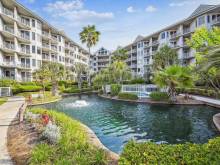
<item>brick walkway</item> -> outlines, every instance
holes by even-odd
[[[12,165],[13,163],[8,153],[7,148],[7,135],[8,127],[13,119],[14,119],[19,110],[19,109],[24,102],[24,98],[22,97],[10,97],[7,102],[0,106],[0,165]]]

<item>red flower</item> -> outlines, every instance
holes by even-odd
[[[46,125],[49,123],[49,119],[50,120],[48,115],[47,114],[43,114],[42,117],[43,124]]]

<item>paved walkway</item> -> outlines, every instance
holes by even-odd
[[[7,150],[7,133],[8,127],[13,119],[14,119],[19,110],[20,106],[24,103],[24,98],[22,97],[10,97],[7,102],[0,106],[0,165],[11,165],[13,164]]]
[[[193,99],[207,103],[208,105],[215,106],[220,108],[220,100],[210,98],[206,97],[199,96],[193,95],[189,95],[192,96]]]

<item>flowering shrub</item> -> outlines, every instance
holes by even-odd
[[[60,138],[60,129],[57,125],[53,124],[52,124],[51,120],[46,126],[45,129],[42,134],[42,137],[48,140],[49,143],[54,144],[58,143],[58,142]]]

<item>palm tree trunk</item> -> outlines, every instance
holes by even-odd
[[[88,47],[89,49],[89,66],[88,79],[88,84],[90,88],[91,86],[91,78],[90,75],[91,77],[90,72],[90,66],[91,68],[90,63],[90,56],[91,52],[90,47]]]
[[[57,82],[53,80],[52,83],[52,96],[57,96]]]

